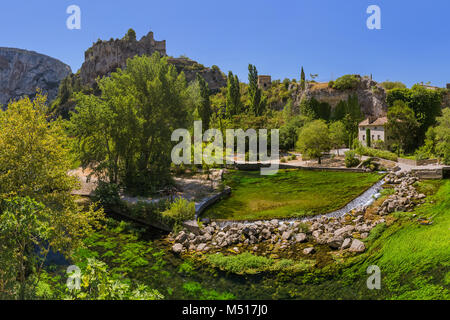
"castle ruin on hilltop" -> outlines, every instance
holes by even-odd
[[[108,41],[99,40],[85,52],[85,61],[80,70],[81,85],[93,85],[98,76],[102,77],[109,74],[118,68],[125,68],[127,59],[139,55],[151,55],[155,52],[159,52],[161,56],[166,56],[166,40],[159,41],[155,41],[153,32],[149,32],[146,36],[142,37],[139,41],[124,38],[122,39],[112,39]]]

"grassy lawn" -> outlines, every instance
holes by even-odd
[[[219,202],[205,212],[203,216],[218,219],[247,220],[298,217],[332,212],[344,206],[382,178],[377,173],[329,172],[320,172],[297,170],[280,170],[276,175],[268,176],[261,176],[259,171],[252,172],[234,171],[225,176],[225,183],[232,188],[232,195],[228,198]]]

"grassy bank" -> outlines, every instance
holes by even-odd
[[[229,198],[222,201],[213,206],[205,212],[204,216],[216,219],[247,220],[295,217],[327,213],[339,209],[355,198],[381,178],[379,174],[373,173],[333,172],[317,172],[298,170],[280,170],[276,175],[268,176],[261,176],[259,172],[246,172],[242,171],[232,172],[226,176],[225,183],[232,187],[232,194]]]

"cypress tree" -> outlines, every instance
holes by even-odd
[[[302,65],[301,72],[301,78],[300,76],[301,80],[300,82],[301,86],[302,91],[303,90],[305,89],[305,84],[306,82],[305,73]]]
[[[249,83],[249,87],[248,89],[250,105],[249,108],[254,115],[257,116],[262,115],[263,111],[262,90],[258,87],[257,81],[258,77],[258,73],[256,67],[251,64],[249,64],[248,68],[249,72],[248,77]]]
[[[199,116],[201,117],[204,130],[210,129],[209,128],[209,123],[212,112],[210,100],[210,92],[208,84],[204,79],[198,72],[196,76],[196,77],[199,84],[202,101],[198,109]]]

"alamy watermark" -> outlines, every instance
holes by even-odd
[[[375,265],[372,265],[367,268],[366,272],[370,275],[367,279],[366,283],[367,287],[370,291],[375,289],[380,290],[381,288],[381,271],[379,267]]]
[[[66,282],[67,288],[70,290],[80,290],[81,286],[81,270],[78,266],[74,265],[70,265],[67,269],[66,273],[70,274]]]
[[[81,28],[81,10],[79,6],[75,5],[71,5],[67,7],[66,12],[66,13],[70,15],[67,19],[66,21],[66,25],[69,30],[73,30],[75,29],[80,30]]]
[[[373,29],[380,30],[381,28],[381,10],[379,6],[377,5],[371,5],[367,7],[366,13],[371,15],[367,18],[366,25],[369,30],[375,30]]]
[[[171,157],[173,163],[177,165],[184,164],[202,164],[203,162],[209,165],[216,164],[224,164],[245,163],[247,151],[249,162],[265,164],[268,167],[261,167],[261,175],[272,175],[278,173],[279,163],[279,129],[270,129],[270,156],[268,153],[268,129],[259,129],[258,132],[254,129],[249,129],[245,131],[241,129],[226,129],[226,143],[224,149],[224,141],[222,132],[217,129],[208,129],[203,134],[201,121],[194,121],[193,140],[194,145],[192,149],[191,135],[188,129],[177,129],[172,133],[171,140],[176,141],[182,139],[172,150]],[[210,142],[204,149],[203,142]],[[234,146],[237,141],[237,154]],[[245,147],[248,140],[248,148]]]

